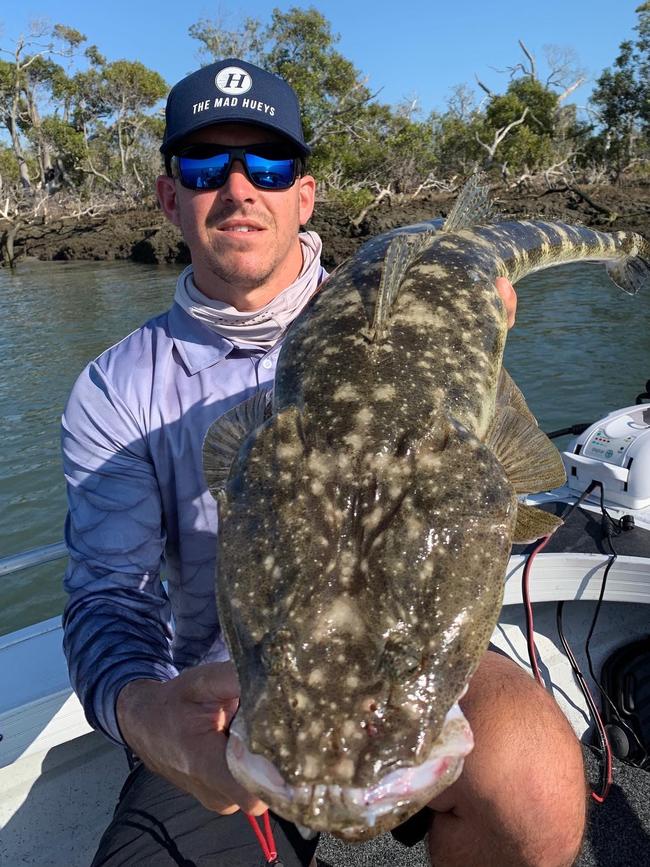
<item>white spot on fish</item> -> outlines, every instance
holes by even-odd
[[[375,388],[373,392],[373,397],[377,400],[381,401],[386,400],[392,400],[397,396],[397,392],[395,386],[391,384],[384,384]]]
[[[346,383],[338,387],[332,398],[336,401],[344,400],[349,401],[359,401],[359,392],[354,386],[349,383]]]
[[[319,764],[318,759],[314,756],[309,754],[304,757],[303,764],[303,774],[308,779],[313,779],[317,777],[319,772]]]
[[[312,670],[309,674],[307,682],[311,686],[321,685],[324,681],[324,675],[322,669],[317,668]]]

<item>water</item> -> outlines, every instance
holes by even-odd
[[[129,263],[44,263],[31,261],[21,264],[15,275],[0,269],[0,291],[3,301],[0,328],[0,557],[61,539],[66,506],[59,456],[59,419],[70,388],[84,363],[170,304],[179,267],[137,265]],[[578,422],[596,420],[613,409],[632,404],[650,376],[650,293],[630,298],[611,285],[601,265],[571,265],[536,274],[519,283],[519,315],[506,349],[506,365],[523,391],[542,428],[548,431]],[[59,562],[0,578],[0,635],[61,612],[63,599],[60,586],[64,560]]]
[[[0,268],[0,296],[3,302],[0,323],[0,557],[62,539],[66,502],[59,452],[59,422],[67,396],[77,376],[88,361],[149,318],[167,308],[173,295],[178,266],[148,266],[114,262],[50,263],[31,261],[22,263],[15,274]],[[64,560],[0,578],[0,634],[60,613],[64,599],[60,586]]]

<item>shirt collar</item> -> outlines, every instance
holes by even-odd
[[[170,334],[183,363],[190,375],[194,375],[198,372],[224,360],[235,348],[232,342],[213,331],[186,313],[178,304],[174,303],[171,308],[168,319]]]

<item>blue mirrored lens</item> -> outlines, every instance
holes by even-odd
[[[286,159],[268,159],[253,153],[246,153],[246,163],[249,175],[254,184],[261,188],[274,189],[288,188],[294,181],[294,160],[290,158]]]
[[[195,190],[204,190],[217,189],[226,182],[230,169],[231,159],[244,159],[248,176],[251,182],[259,188],[275,190],[286,189],[293,184],[295,176],[295,159],[290,156],[249,152],[243,148],[233,148],[218,153],[202,155],[182,154],[178,156],[178,166],[182,185]],[[275,146],[257,145],[255,151],[276,150]]]
[[[230,155],[226,153],[219,153],[203,159],[198,159],[186,156],[180,156],[178,161],[182,184],[192,189],[203,190],[216,189],[224,184],[228,173],[228,167]]]

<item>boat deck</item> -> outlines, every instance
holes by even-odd
[[[108,823],[128,767],[122,751],[106,742],[95,732],[36,751],[26,751],[19,760],[0,769],[0,829],[0,864],[42,867],[87,867],[100,835]],[[650,867],[650,774],[616,763],[614,786],[604,806],[593,806],[590,829],[582,855],[575,867]],[[544,672],[554,685],[553,692],[582,739],[589,737],[589,720],[556,639],[554,620],[555,604],[546,602],[535,606],[536,628]],[[423,845],[408,849],[386,834],[368,843],[351,845],[323,834],[317,855],[323,867],[419,867],[428,864]],[[625,641],[648,633],[648,607],[626,603],[607,603],[597,633],[598,656],[602,658],[621,642],[623,624]],[[505,606],[494,640],[521,664],[527,666],[525,643],[520,622],[521,606]],[[581,665],[585,662],[580,650],[586,636],[595,603],[568,603],[566,627]],[[598,761],[587,754],[587,766],[594,785],[598,783]],[[0,742],[0,755],[9,744]]]

